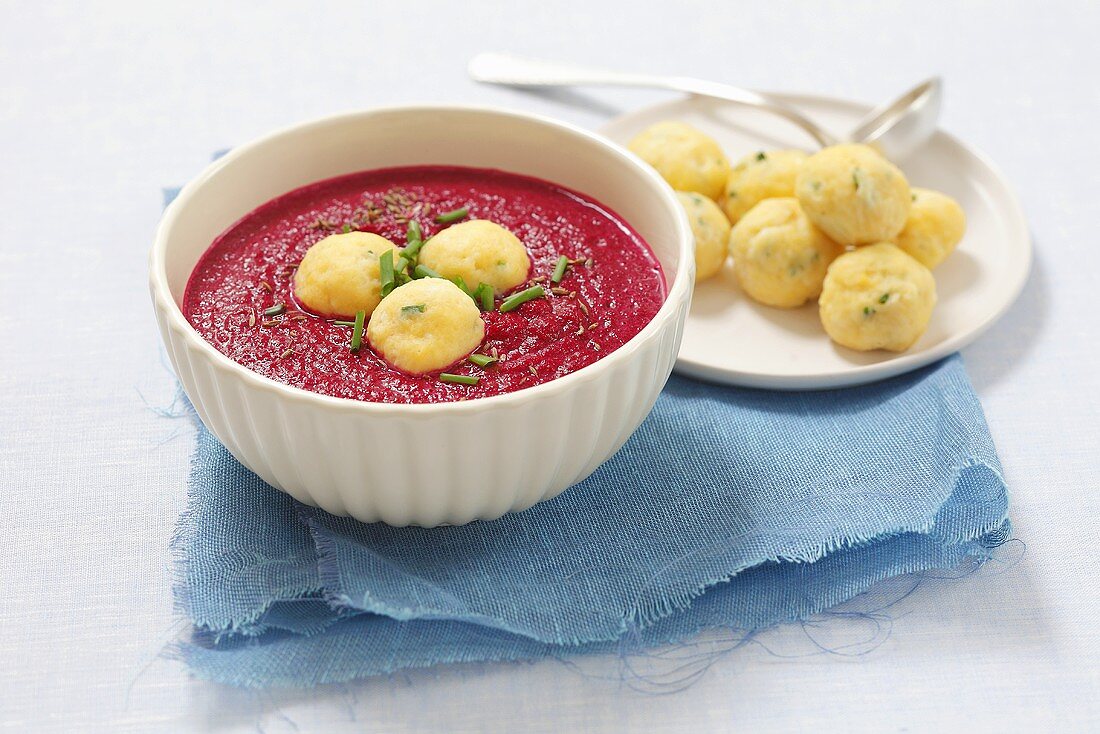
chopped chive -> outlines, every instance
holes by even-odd
[[[564,255],[561,255],[558,260],[551,279],[554,284],[560,283],[564,276],[570,261],[568,257]]]
[[[335,320],[331,323],[338,326],[354,326],[356,321],[341,320]]]
[[[407,229],[406,238],[409,245],[411,245],[422,240],[422,232],[419,224],[417,220],[410,220]]]
[[[420,303],[422,304],[413,304],[400,307],[403,314],[422,313],[426,310],[426,304]]]
[[[344,224],[341,229],[341,233],[346,234],[351,232],[353,227],[349,224]]]
[[[410,260],[404,252],[397,258],[394,264],[395,273],[400,273],[406,270],[409,264]]]
[[[286,312],[286,306],[282,303],[278,303],[264,310],[263,315],[268,318],[276,317]]]
[[[441,373],[438,378],[444,382],[468,385],[477,385],[479,381],[479,378],[475,376],[470,376],[447,373]]]
[[[890,293],[884,293],[878,300],[879,304],[884,304],[888,302]]]
[[[450,280],[461,290],[473,299],[473,295],[462,276],[456,276]]]
[[[414,270],[415,277],[420,278],[444,278],[441,274],[419,263]]]
[[[484,369],[498,361],[498,359],[489,355],[479,354],[472,354],[468,357],[468,361]]]
[[[365,310],[359,310],[356,315],[352,337],[350,345],[351,351],[356,352],[360,349],[366,315]]]
[[[766,160],[766,153],[762,151],[761,151],[756,154],[756,161],[762,161]]]
[[[505,313],[514,310],[524,303],[531,300],[545,296],[545,289],[541,286],[532,286],[509,297],[503,301],[499,309],[500,312]]]
[[[411,261],[415,259],[422,248],[431,239],[430,237],[422,240],[410,241],[403,252],[404,256]]]
[[[454,222],[465,218],[468,214],[468,210],[465,206],[436,216],[434,221],[441,224]]]
[[[380,256],[379,263],[381,290],[382,297],[388,296],[393,290],[395,286],[395,276],[393,256],[393,250],[388,250]]]
[[[480,301],[480,306],[483,311],[492,311],[494,303],[494,292],[492,288],[488,283],[481,282],[475,292],[475,294]]]
[[[411,281],[411,279],[407,272],[403,270],[395,272],[395,278],[398,285],[403,285]]]

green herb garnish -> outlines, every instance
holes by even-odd
[[[498,359],[489,355],[479,354],[472,354],[468,357],[468,361],[483,369],[493,364],[498,361]]]
[[[552,282],[556,284],[561,282],[564,276],[570,261],[568,257],[564,255],[559,257],[551,278]]]
[[[400,307],[402,314],[410,315],[414,313],[424,313],[426,309],[426,304],[420,303],[422,304],[413,304]]]
[[[422,239],[422,233],[421,228],[417,220],[410,220],[407,227],[406,239],[409,245],[420,242]]]
[[[268,308],[263,311],[263,316],[267,318],[272,318],[283,314],[286,310],[286,306],[282,303],[278,303]]]
[[[416,240],[409,243],[403,252],[403,256],[406,257],[411,263],[418,256],[419,252],[422,248],[431,238],[420,240]]]
[[[451,280],[459,289],[476,301],[477,301],[472,292],[468,287],[463,277],[461,276],[457,276],[451,279]]]
[[[396,285],[395,280],[395,274],[393,254],[393,250],[388,250],[380,256],[379,263],[379,269],[381,288],[381,295],[383,298],[389,295],[394,289]]]
[[[545,291],[542,286],[536,285],[514,294],[504,300],[500,306],[499,311],[503,313],[509,312],[517,308],[524,303],[531,300],[545,296]]]
[[[470,376],[447,373],[441,373],[439,376],[440,381],[468,385],[477,385],[479,381],[479,378],[475,376]]]
[[[361,347],[363,331],[366,318],[366,310],[359,310],[356,314],[350,348],[352,352],[357,352]]]
[[[475,292],[475,294],[480,302],[480,308],[484,311],[492,311],[494,303],[494,293],[493,289],[488,283],[481,282]]]
[[[863,309],[864,316],[869,316],[877,312],[875,309],[868,306],[865,306]]]
[[[332,323],[337,326],[355,326],[355,321],[340,320],[334,320]]]
[[[414,270],[414,276],[417,278],[444,278],[441,274],[419,263]]]
[[[885,293],[877,300],[881,304],[886,304],[889,299],[889,293]]]
[[[353,228],[352,228],[351,224],[344,224],[341,230],[341,234],[346,234],[352,232]]]
[[[766,156],[765,152],[761,151],[756,154],[756,156],[755,160],[759,162],[759,161],[763,161],[766,160]]]
[[[442,224],[455,222],[464,218],[468,215],[468,210],[465,206],[464,207],[440,214],[435,217],[435,222]]]

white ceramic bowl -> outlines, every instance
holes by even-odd
[[[285,129],[233,150],[188,184],[164,214],[151,255],[151,289],[157,320],[174,369],[203,422],[238,460],[269,483],[308,504],[365,521],[429,526],[493,518],[552,497],[590,474],[625,442],[650,411],[673,367],[689,305],[695,268],[689,224],[670,188],[643,162],[601,137],[567,124],[525,114],[491,109],[425,106],[381,109],[326,118]],[[321,179],[372,168],[419,164],[443,164],[488,167],[535,176],[586,193],[613,209],[645,238],[662,264],[669,287],[668,298],[651,322],[627,344],[586,368],[539,386],[490,398],[442,404],[399,405],[363,402],[329,397],[281,384],[251,371],[219,353],[190,326],[179,308],[191,270],[213,239],[254,208],[283,193]],[[416,447],[416,459],[383,463],[374,461],[381,447]]]

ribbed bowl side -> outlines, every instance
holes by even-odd
[[[432,526],[495,518],[554,496],[589,475],[627,440],[651,409],[672,368],[686,303],[628,358],[580,383],[568,392],[473,412],[441,414],[411,413],[406,416],[372,416],[367,412],[318,410],[312,403],[245,381],[169,328],[158,302],[157,316],[175,371],[203,421],[235,457],[269,483],[305,503],[368,522],[381,520],[391,524]]]

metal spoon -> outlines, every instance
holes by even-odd
[[[641,87],[658,88],[717,98],[768,111],[789,121],[807,133],[822,147],[845,141],[876,144],[890,159],[902,160],[920,147],[935,131],[942,95],[942,81],[937,77],[928,79],[888,104],[877,107],[861,120],[846,138],[838,138],[784,103],[759,93],[733,86],[693,78],[627,73],[567,65],[502,54],[483,53],[471,58],[467,71],[475,81],[512,86],[575,86],[580,85]]]

